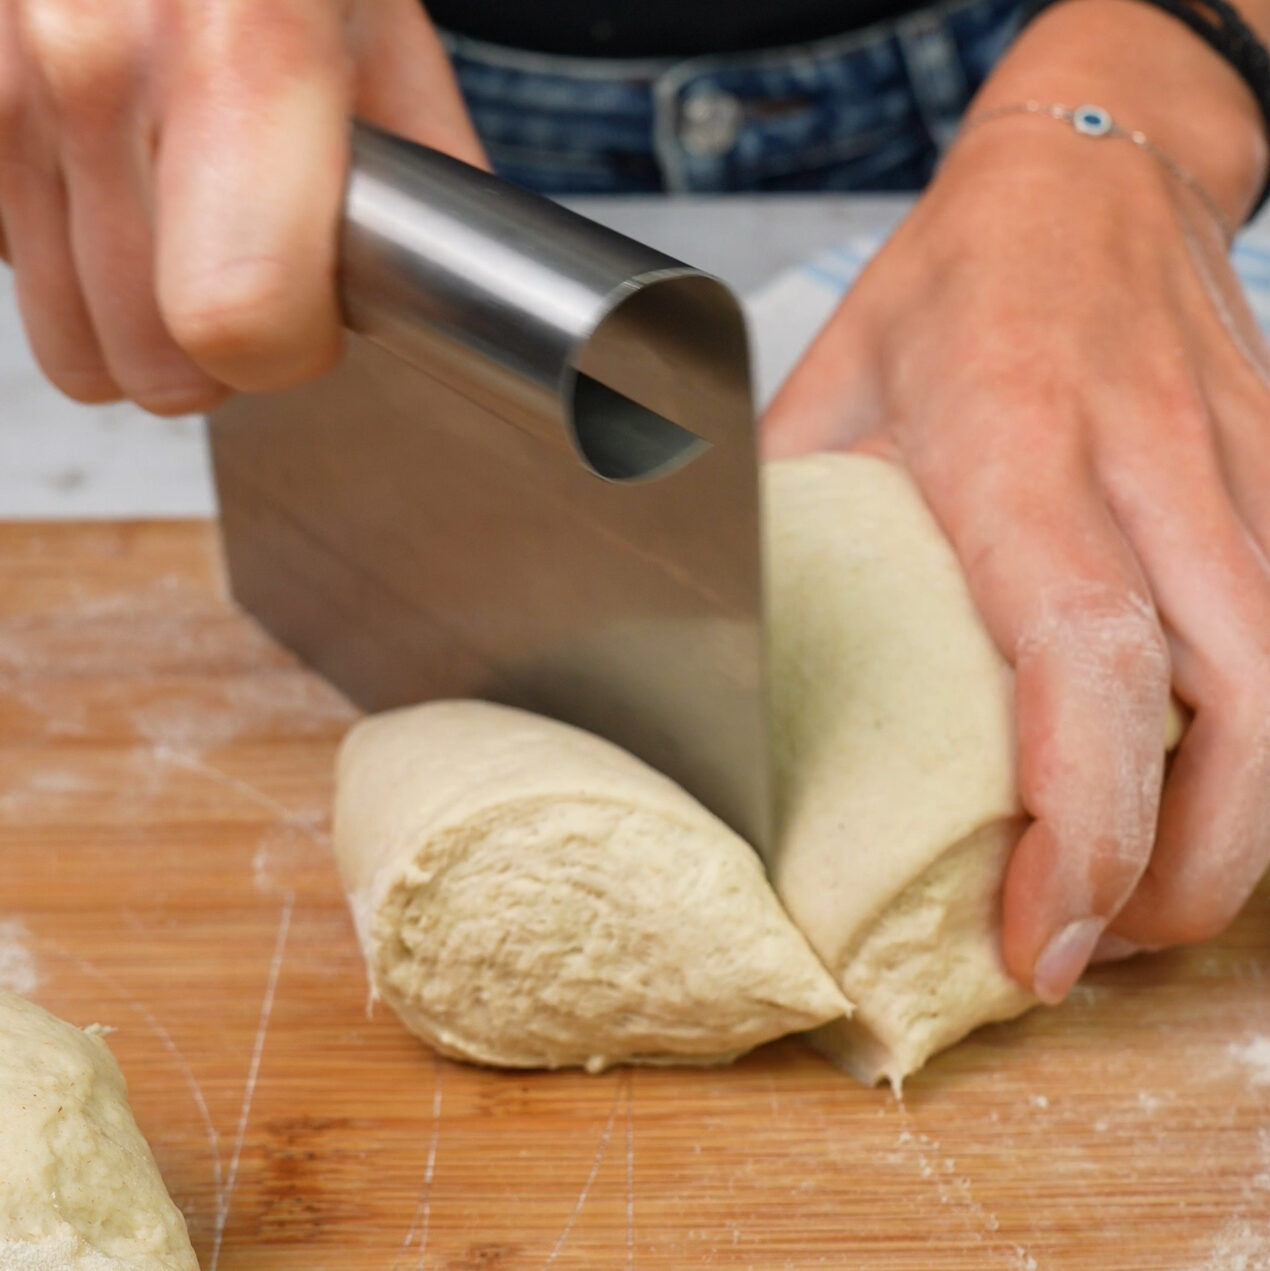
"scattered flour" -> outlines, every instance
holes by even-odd
[[[284,811],[287,821],[268,827],[259,840],[252,859],[253,884],[257,892],[267,894],[292,890],[297,884],[297,879],[324,867],[329,857],[329,838],[320,828],[326,812],[317,809],[311,817],[303,814],[294,816]]]
[[[91,789],[91,782],[80,773],[72,770],[44,769],[27,774],[25,786],[32,791],[48,794],[76,794]]]
[[[940,1142],[923,1133],[914,1133],[907,1125],[907,1116],[902,1099],[896,1099],[902,1119],[895,1146],[902,1151],[888,1158],[898,1163],[906,1157],[914,1158],[921,1177],[933,1184],[940,1204],[954,1207],[977,1234],[976,1239],[983,1240],[1000,1230],[1000,1219],[974,1198],[971,1178],[965,1175],[956,1176],[956,1158],[942,1155]],[[1036,1259],[1020,1244],[984,1248],[982,1265],[1006,1265],[1010,1271],[1039,1271]]]
[[[1227,1047],[1227,1054],[1247,1070],[1250,1084],[1256,1086],[1270,1085],[1270,1035],[1260,1035],[1242,1043],[1233,1043]]]
[[[73,797],[91,788],[91,783],[76,771],[49,768],[27,772],[9,784],[9,788],[0,796],[0,814],[17,819],[36,815],[53,800],[62,797]]]
[[[154,747],[176,750],[197,757],[246,735],[284,733],[289,736],[329,735],[334,726],[351,724],[356,717],[355,709],[333,688],[309,671],[274,668],[266,674],[246,675],[210,685],[200,685],[196,691],[171,690],[128,710],[137,735]]]
[[[0,986],[23,996],[30,996],[38,989],[39,979],[34,959],[24,942],[28,934],[24,925],[17,919],[2,919],[0,923]]]
[[[1258,1223],[1232,1222],[1223,1229],[1203,1262],[1191,1265],[1185,1271],[1270,1271],[1270,1220]]]

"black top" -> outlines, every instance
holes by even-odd
[[[922,0],[424,0],[432,19],[443,29],[497,44],[528,50],[588,57],[682,57],[791,45],[842,33],[918,8]]]

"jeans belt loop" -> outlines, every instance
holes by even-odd
[[[941,154],[951,142],[969,94],[958,48],[949,30],[944,14],[938,10],[920,10],[898,21],[896,35],[908,73],[911,87],[925,127]]]

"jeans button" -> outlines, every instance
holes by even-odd
[[[739,135],[743,122],[744,108],[739,99],[732,94],[719,90],[713,90],[688,96],[682,104],[678,128],[679,141],[686,152],[699,157],[717,157],[731,150]]]

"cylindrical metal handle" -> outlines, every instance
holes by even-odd
[[[569,446],[603,476],[648,476],[691,457],[705,421],[685,418],[710,413],[685,404],[674,374],[690,359],[719,371],[720,349],[705,347],[706,331],[723,343],[723,360],[748,382],[744,329],[735,300],[717,280],[547,200],[435,151],[356,123],[341,242],[341,288],[348,325],[554,444]],[[624,373],[626,349],[640,374]]]

